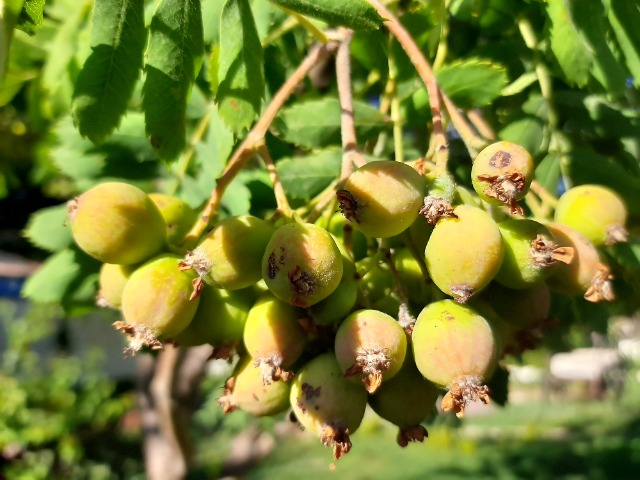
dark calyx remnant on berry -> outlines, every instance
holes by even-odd
[[[515,172],[504,175],[478,175],[477,180],[490,184],[483,188],[483,192],[487,197],[494,198],[509,206],[510,214],[516,214],[523,215],[524,211],[521,206],[517,204],[517,197],[524,189],[526,185],[526,178],[520,173]]]
[[[465,284],[460,284],[462,285],[457,285],[451,286],[450,290],[453,297],[456,302],[462,304],[466,303],[475,293],[475,289]]]
[[[557,245],[551,241],[544,239],[539,233],[531,243],[530,253],[532,261],[538,266],[543,267],[549,267],[553,265],[557,262],[568,264],[572,262],[574,255],[574,249],[571,247],[562,247]]]
[[[382,382],[382,375],[391,365],[391,361],[387,353],[387,349],[372,349],[370,350],[360,349],[356,357],[355,363],[345,371],[344,377],[349,377],[357,374],[361,374],[361,379],[367,391],[372,394],[379,388]]]
[[[397,435],[396,440],[399,446],[404,448],[411,442],[423,442],[428,436],[428,432],[424,426],[420,425],[409,426],[411,427],[400,428]]]
[[[228,414],[233,412],[238,408],[233,399],[233,392],[236,380],[235,375],[227,379],[225,383],[223,391],[217,402],[218,406],[222,408],[224,414]]]
[[[350,451],[352,444],[350,440],[348,428],[342,425],[330,423],[324,426],[320,435],[321,442],[326,446],[333,448],[333,456],[335,460],[339,460],[342,456]]]
[[[303,270],[300,266],[296,266],[293,270],[289,272],[288,277],[293,293],[291,300],[291,302],[294,306],[305,307],[307,306],[307,297],[312,296],[316,291],[317,287],[317,283],[313,276],[307,272]]]
[[[124,353],[133,356],[143,347],[147,347],[153,350],[162,350],[164,347],[162,343],[158,339],[155,332],[150,327],[132,325],[122,321],[117,321],[113,323],[113,327],[117,330],[123,332],[128,338],[129,346],[123,350]]]
[[[419,214],[425,217],[428,224],[435,225],[439,219],[443,217],[450,218],[458,218],[454,211],[454,209],[450,202],[446,199],[433,196],[424,197],[424,203],[422,208],[420,209]]]
[[[443,412],[453,411],[459,419],[464,416],[464,409],[468,403],[480,400],[485,404],[490,403],[489,390],[486,385],[482,385],[478,378],[466,378],[453,384],[449,391],[443,398],[441,405]]]
[[[337,198],[339,202],[339,208],[341,213],[349,220],[359,223],[358,202],[349,191],[343,189],[339,189],[336,193]]]
[[[292,379],[294,375],[293,372],[284,369],[283,366],[284,361],[281,355],[273,353],[274,354],[256,359],[253,364],[260,369],[262,380],[264,385],[269,385],[273,382],[278,381],[288,381]]]
[[[614,245],[618,243],[624,243],[628,242],[629,235],[628,231],[624,226],[620,225],[613,225],[607,229],[606,235],[607,237],[605,243],[606,246],[610,246]]]
[[[188,300],[193,300],[201,294],[205,286],[205,283],[202,277],[204,275],[211,269],[211,263],[207,259],[196,250],[187,253],[184,258],[178,264],[179,271],[183,272],[189,270],[193,270],[199,275],[192,282],[193,290]]]
[[[602,301],[611,301],[615,300],[615,295],[611,281],[615,278],[611,273],[609,267],[601,263],[598,264],[596,273],[595,273],[590,285],[584,295],[584,298],[589,301],[596,303]]]

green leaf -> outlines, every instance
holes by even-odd
[[[292,207],[296,208],[305,204],[329,185],[331,181],[337,178],[340,173],[343,152],[339,149],[329,149],[304,156],[284,158],[277,162],[276,167],[284,189]]]
[[[331,25],[341,25],[356,30],[374,30],[379,28],[383,21],[372,6],[365,0],[351,0],[347,1],[341,0],[270,0],[274,3],[290,10],[322,20]]]
[[[144,0],[95,0],[93,15],[92,52],[86,61],[78,77],[73,97],[72,114],[81,134],[98,144],[103,142],[119,124],[120,119],[125,112],[143,63],[143,56],[146,39],[146,31],[144,23]]]
[[[143,88],[143,109],[145,113],[146,131],[152,145],[162,159],[175,160],[185,145],[187,99],[198,70],[201,64],[204,51],[200,2],[196,0],[161,0],[150,24],[150,34],[145,68],[146,78]]]
[[[299,146],[312,147],[321,147],[333,144],[340,144],[341,140],[340,131],[341,125],[340,116],[341,108],[338,99],[332,98],[324,98],[326,99],[303,101],[282,110],[278,118],[276,128],[281,132],[284,139]],[[387,118],[375,108],[363,102],[354,101],[354,111],[356,130],[360,142],[383,129],[388,123]]]
[[[21,30],[33,36],[43,23],[43,12],[46,0],[25,0],[16,25],[16,28]]]
[[[259,113],[264,92],[263,51],[248,0],[227,0],[222,12],[220,34],[220,45],[218,78],[219,82],[216,97],[221,117],[232,130],[237,133],[250,127],[255,117]]]
[[[40,248],[54,252],[64,249],[73,243],[73,239],[71,230],[67,224],[67,204],[60,205],[41,209],[32,214],[26,227],[23,234],[31,243]]]
[[[494,100],[499,97],[508,80],[506,69],[502,66],[489,61],[476,58],[469,58],[446,65],[436,73],[438,83],[444,92],[461,108],[474,108],[488,105]]]
[[[567,80],[574,85],[583,86],[587,83],[593,59],[593,53],[586,40],[572,18],[570,5],[573,0],[548,0],[547,11],[552,23],[551,32],[551,48]],[[590,2],[579,2],[583,4]]]
[[[637,2],[626,0],[604,0],[608,7],[608,18],[618,43],[626,60],[627,67],[635,79],[636,86],[640,85],[640,9]]]
[[[614,54],[610,45],[607,40],[610,28],[606,18],[606,13],[601,1],[586,2],[582,0],[572,0],[572,15],[577,27],[587,40],[593,52],[593,61],[591,73],[598,82],[605,87],[610,94],[620,94],[624,90],[627,73]]]
[[[22,295],[36,302],[44,302],[62,303],[64,299],[75,291],[74,286],[81,282],[88,276],[98,271],[100,263],[77,249],[73,248],[60,251],[47,259],[39,270],[34,273],[25,283],[22,290]]]
[[[535,178],[545,189],[554,194],[557,192],[561,171],[560,166],[561,154],[557,152],[549,152],[536,168],[535,173]]]

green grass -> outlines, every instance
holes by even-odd
[[[276,450],[245,477],[250,480],[299,478],[310,480],[338,477],[342,480],[401,479],[419,479],[430,478],[439,480],[470,479],[615,479],[636,478],[640,469],[640,406],[633,412],[614,402],[574,403],[563,404],[533,404],[497,409],[488,414],[467,419],[457,428],[451,425],[457,422],[441,418],[429,429],[430,437],[422,444],[412,444],[403,450],[395,444],[395,431],[387,424],[383,424],[372,418],[367,418],[360,429],[353,437],[353,450],[337,462],[332,461],[330,450],[309,434],[280,438]],[[335,470],[329,470],[333,462]]]

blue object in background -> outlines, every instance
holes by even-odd
[[[15,299],[20,298],[20,293],[26,278],[4,277],[0,277],[0,298],[10,298]]]

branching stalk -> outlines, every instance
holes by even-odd
[[[353,97],[351,87],[351,73],[350,50],[351,40],[353,36],[353,31],[343,28],[344,38],[339,47],[336,56],[336,73],[339,98],[341,109],[341,130],[343,154],[342,165],[340,179],[344,180],[350,175],[353,169],[353,164],[359,167],[365,164],[364,157],[358,148],[354,117]]]
[[[264,137],[279,111],[284,105],[299,84],[316,64],[337,50],[338,42],[330,42],[313,48],[308,55],[274,95],[272,100],[245,139],[235,151],[226,166],[222,174],[216,181],[216,186],[200,217],[185,238],[183,245],[188,248],[194,245],[207,228],[215,219],[220,202],[224,193],[231,182],[242,169],[249,158],[264,142]]]
[[[277,206],[281,213],[287,218],[291,218],[293,212],[288,202],[288,200],[274,163],[266,146],[263,142],[258,148],[258,152],[265,164],[271,181],[273,186]]]
[[[388,9],[378,0],[368,0],[378,13],[382,17],[387,28],[398,41],[406,52],[426,87],[430,103],[432,117],[434,136],[436,140],[435,155],[437,169],[440,171],[445,171],[449,155],[442,119],[442,113],[440,93],[434,74],[429,63],[411,36],[389,9]]]

